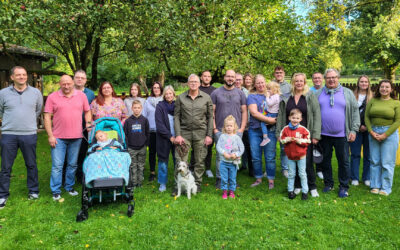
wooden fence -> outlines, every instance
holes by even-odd
[[[400,100],[400,83],[395,83],[394,86],[394,92],[398,99]],[[350,88],[348,89],[354,90],[356,87],[356,83],[343,83],[341,82],[340,84],[345,87]],[[372,91],[377,91],[378,84],[372,84],[371,87]]]

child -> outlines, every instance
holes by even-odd
[[[118,142],[114,140],[110,139],[108,139],[108,134],[101,130],[97,130],[95,135],[96,141],[96,143],[90,147],[91,148],[87,151],[91,152],[95,150],[103,150],[103,148],[108,147],[112,149],[116,149],[118,148],[122,149],[123,148],[121,144]]]
[[[288,176],[288,195],[289,199],[294,199],[296,195],[294,192],[294,183],[296,172],[296,163],[297,163],[299,175],[301,181],[302,189],[302,200],[308,200],[308,189],[306,169],[306,159],[307,147],[310,142],[310,133],[305,127],[300,125],[302,118],[302,112],[298,109],[292,109],[289,116],[289,124],[282,129],[280,136],[280,140],[283,145],[285,143],[284,150],[288,158],[289,175]]]
[[[269,82],[266,87],[266,93],[265,91],[266,100],[263,102],[262,107],[262,112],[265,116],[275,118],[278,116],[280,97],[280,87],[278,83],[274,82]],[[261,126],[263,135],[263,140],[260,144],[260,146],[264,146],[270,142],[270,140],[268,137],[268,130],[267,125],[263,122],[261,122]]]
[[[227,195],[228,184],[229,182],[229,197],[235,198],[234,192],[236,188],[236,177],[238,166],[236,161],[240,158],[244,151],[244,146],[240,137],[236,133],[238,129],[235,118],[230,114],[224,121],[223,133],[219,139],[216,147],[217,151],[220,155],[221,160],[220,164],[221,186],[221,190],[223,190],[222,198],[227,200],[228,193]]]
[[[145,117],[141,115],[142,109],[142,105],[140,100],[134,100],[131,107],[133,114],[125,122],[124,127],[124,131],[127,139],[128,151],[131,157],[130,174],[130,181],[133,187],[140,187],[142,184],[144,178],[143,173],[146,160],[147,145],[149,144],[149,122]]]

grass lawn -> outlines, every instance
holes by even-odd
[[[37,153],[41,188],[40,199],[36,201],[27,201],[26,172],[20,152],[14,164],[10,196],[6,207],[0,211],[0,249],[41,248],[88,248],[117,249],[170,248],[193,249],[236,248],[248,249],[277,248],[291,248],[324,249],[328,248],[363,249],[377,249],[400,248],[399,230],[400,226],[400,196],[399,169],[396,169],[393,193],[388,197],[370,194],[366,186],[351,187],[349,191],[350,195],[347,199],[339,199],[335,190],[328,194],[320,193],[321,197],[302,201],[299,196],[294,200],[288,200],[286,190],[287,181],[277,170],[276,189],[268,191],[266,182],[255,188],[248,187],[255,180],[242,173],[238,174],[239,187],[236,199],[221,200],[221,191],[214,189],[214,179],[204,179],[203,192],[193,197],[190,201],[184,196],[177,199],[170,196],[170,189],[163,193],[158,192],[158,184],[145,182],[143,187],[135,190],[136,207],[134,215],[129,219],[126,215],[127,206],[124,202],[98,204],[89,209],[89,219],[82,223],[75,223],[76,215],[80,208],[80,196],[72,197],[63,192],[64,202],[53,202],[49,186],[51,163],[50,150],[45,133],[39,133]],[[320,192],[324,183],[318,178],[318,188]],[[146,181],[149,173],[147,168],[145,173]],[[172,186],[172,178],[169,179],[169,188]],[[173,169],[170,163],[170,177]],[[80,191],[80,186],[76,184],[76,189]]]

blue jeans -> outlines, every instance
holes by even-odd
[[[266,165],[267,179],[271,180],[275,179],[275,174],[276,164],[275,160],[276,152],[276,144],[277,140],[275,136],[275,129],[268,131],[268,136],[271,141],[265,146],[261,148],[260,144],[263,139],[263,136],[261,128],[253,129],[249,128],[249,137],[251,152],[252,160],[254,171],[254,177],[258,179],[263,177],[262,160],[262,153],[264,150],[264,156]]]
[[[220,161],[220,165],[221,185],[221,190],[227,190],[235,191],[236,189],[236,183],[237,167],[233,163],[222,161]]]
[[[3,134],[1,137],[1,161],[0,184],[0,198],[7,198],[9,195],[9,189],[11,172],[19,147],[22,153],[27,171],[27,186],[30,193],[39,193],[38,171],[36,161],[36,156],[37,134],[29,135],[23,135]]]
[[[390,194],[392,190],[393,179],[396,157],[396,153],[398,146],[399,138],[397,130],[384,140],[385,141],[380,142],[376,140],[369,134],[370,158],[371,159],[370,166],[370,177],[371,183],[370,187],[380,189],[384,191],[388,194]],[[373,126],[372,129],[375,133],[381,134],[385,132],[390,126]]]
[[[369,143],[368,132],[366,131],[364,132],[357,132],[355,141],[351,143],[348,144],[350,144],[351,156],[351,162],[350,164],[351,168],[350,179],[353,180],[359,180],[359,172],[361,156],[361,147],[363,147],[363,168],[362,181],[370,180],[370,164]]]
[[[288,157],[287,157],[285,152],[284,151],[284,146],[281,142],[280,144],[280,154],[281,168],[282,172],[284,170],[288,170]]]
[[[166,185],[168,180],[168,166],[169,160],[165,161],[163,161],[159,159],[158,162],[158,183]],[[173,161],[174,167],[175,165],[176,160],[175,157],[175,147],[173,146],[172,145],[171,150]]]
[[[60,189],[62,185],[62,172],[65,159],[67,163],[65,181],[64,187],[66,191],[70,191],[73,187],[75,183],[75,174],[77,167],[77,163],[81,141],[81,138],[75,139],[62,139],[56,138],[57,143],[55,148],[51,148],[52,166],[50,182],[50,187],[53,194],[60,194],[61,190]],[[67,159],[64,158],[67,157]]]
[[[298,173],[300,178],[302,190],[303,193],[308,193],[308,187],[306,169],[306,157],[305,157],[299,160],[288,160],[288,168],[289,166],[288,175],[288,191],[291,192],[294,190],[294,185],[296,173],[296,163],[298,168]]]
[[[261,125],[261,127],[263,135],[269,134],[268,133],[268,129],[266,123],[262,122],[260,123]],[[278,113],[267,113],[266,117],[270,117],[275,118],[278,116]]]

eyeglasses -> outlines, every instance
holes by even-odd
[[[337,77],[339,76],[335,76],[333,77],[326,77],[326,80],[331,80],[339,78]]]

